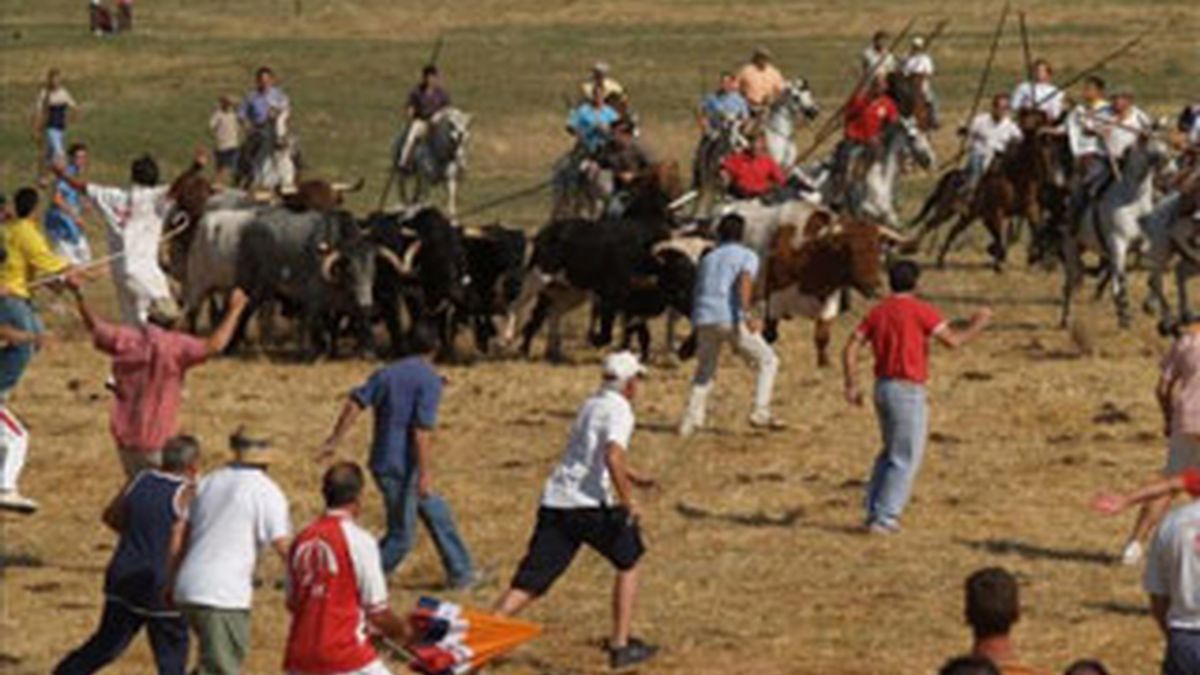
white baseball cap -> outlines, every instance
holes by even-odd
[[[608,354],[604,359],[602,367],[604,378],[624,383],[636,377],[640,377],[646,375],[646,369],[635,354],[627,350]]]

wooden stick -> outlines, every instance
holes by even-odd
[[[1006,1],[999,18],[993,36],[987,59],[974,96],[973,102],[964,125],[968,127],[976,116],[990,76],[997,50],[1010,9],[1010,3]],[[939,169],[944,169],[951,165],[957,165],[965,153],[969,135],[964,135],[960,141],[960,146],[954,157]]]
[[[1034,81],[1034,70],[1029,39],[1026,24],[1025,13],[1023,10],[1019,12],[1019,24],[1023,55],[1027,81],[1031,83]]]
[[[1078,72],[1059,86],[1057,91],[1035,101],[1034,107],[1038,107],[1055,95],[1064,91],[1091,74],[1101,69],[1113,60],[1129,51],[1153,32],[1156,29],[1152,26],[1114,50],[1110,52],[1090,66]]]

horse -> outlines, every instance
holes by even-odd
[[[447,107],[435,114],[429,122],[428,132],[413,149],[410,167],[399,167],[400,154],[404,141],[403,136],[399,137],[394,145],[393,160],[396,167],[401,198],[406,203],[418,203],[422,201],[429,187],[444,184],[447,192],[447,213],[453,219],[456,214],[458,184],[467,166],[467,146],[470,135],[471,115],[453,107]]]
[[[906,75],[898,71],[894,71],[887,76],[888,92],[896,103],[902,117],[909,117],[915,120],[919,129],[923,132],[929,132],[936,129],[932,105],[927,96],[926,76],[914,73]]]
[[[1065,327],[1069,324],[1073,294],[1083,278],[1082,252],[1089,249],[1098,252],[1104,260],[1105,271],[1111,283],[1119,326],[1127,329],[1131,323],[1126,272],[1127,256],[1132,247],[1143,235],[1140,220],[1152,212],[1154,195],[1153,184],[1157,170],[1163,166],[1168,158],[1168,147],[1161,139],[1143,136],[1129,148],[1120,162],[1120,170],[1099,196],[1084,212],[1081,223],[1076,231],[1071,231],[1071,223],[1066,223],[1067,233],[1063,238],[1062,247],[1065,271],[1060,325]]]
[[[930,168],[936,161],[934,150],[927,136],[912,118],[903,117],[884,128],[881,150],[862,162],[867,168],[858,170],[862,178],[850,182],[847,188],[847,205],[849,212],[858,218],[866,218],[881,222],[892,228],[900,226],[895,207],[895,188],[903,160],[907,156],[923,168]],[[828,204],[833,198],[832,194],[824,194],[823,198]],[[832,185],[827,183],[824,189],[827,193],[832,190]],[[855,167],[850,167],[848,171],[854,172]]]
[[[578,144],[556,161],[552,170],[552,201],[551,220],[574,218],[595,219],[602,213],[606,196],[604,188],[599,179],[598,169],[586,150],[582,145]]]
[[[794,142],[796,118],[802,114],[806,120],[813,120],[819,115],[820,109],[806,79],[798,77],[787,82],[781,93],[771,104],[761,122],[762,130],[766,136],[768,151],[771,157],[787,172],[797,163],[798,155]]]
[[[695,212],[698,216],[707,214],[718,199],[722,190],[721,170],[722,162],[727,156],[744,148],[749,143],[742,130],[743,125],[742,120],[731,118],[722,119],[720,126],[701,137],[696,150],[693,165],[692,189],[696,192]]]
[[[236,181],[239,186],[247,190],[294,190],[300,162],[297,140],[289,131],[290,110],[272,110],[267,121],[249,134],[240,150]]]

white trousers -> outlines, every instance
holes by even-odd
[[[697,426],[703,426],[707,408],[707,398],[715,378],[722,346],[728,343],[757,373],[752,415],[769,417],[775,377],[779,366],[779,360],[773,349],[760,334],[751,332],[740,322],[736,327],[728,325],[697,326],[697,365],[685,418]]]
[[[17,491],[17,483],[26,460],[29,437],[28,432],[17,418],[7,407],[0,406],[0,492]]]

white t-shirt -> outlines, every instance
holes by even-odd
[[[1200,630],[1200,532],[1200,501],[1195,501],[1171,511],[1160,526],[1152,542],[1144,576],[1144,588],[1148,594],[1169,597],[1170,605],[1167,620],[1169,627],[1187,630]]]
[[[635,417],[629,401],[618,391],[605,386],[583,404],[571,429],[566,449],[561,461],[546,482],[541,500],[543,507],[566,509],[610,506],[617,503],[612,487],[607,464],[606,449],[609,443],[615,443],[627,450],[635,425]]]
[[[1011,96],[1011,105],[1014,110],[1018,110],[1035,107],[1045,112],[1051,121],[1057,120],[1063,110],[1063,94],[1056,86],[1050,83],[1032,83],[1027,81],[1019,84],[1014,90]]]
[[[158,262],[164,217],[167,210],[167,198],[168,186],[151,187],[135,186],[128,188],[104,187],[88,183],[87,194],[105,221],[109,255],[125,252],[123,256],[113,260],[111,266],[115,281],[126,286],[133,286],[153,298],[170,297],[170,289],[165,275]]]
[[[261,469],[230,464],[213,472],[202,480],[190,509],[188,539],[185,556],[178,574],[174,596],[177,603],[228,609],[250,609],[252,600],[252,580],[259,550],[274,541],[290,536],[291,528],[287,501],[282,491]]]
[[[869,46],[862,53],[860,61],[864,72],[874,73],[876,76],[887,75],[897,70],[898,64],[894,53],[877,50],[873,46]]]
[[[1118,118],[1114,110],[1103,118],[1108,121],[1112,121],[1121,126],[1099,123],[1098,127],[1100,132],[1104,135],[1106,148],[1111,156],[1118,159],[1122,158],[1129,147],[1137,143],[1140,133],[1149,133],[1153,126],[1153,122],[1147,114],[1137,107],[1132,107],[1126,112],[1124,117]]]
[[[990,160],[995,154],[1003,151],[1011,142],[1020,140],[1023,136],[1021,130],[1010,117],[1006,116],[997,121],[990,112],[978,114],[974,119],[968,129],[969,151],[972,155],[980,155]]]
[[[906,75],[923,75],[927,77],[932,77],[935,73],[935,67],[931,56],[926,53],[917,53],[909,56],[905,61],[902,68],[902,74]]]

